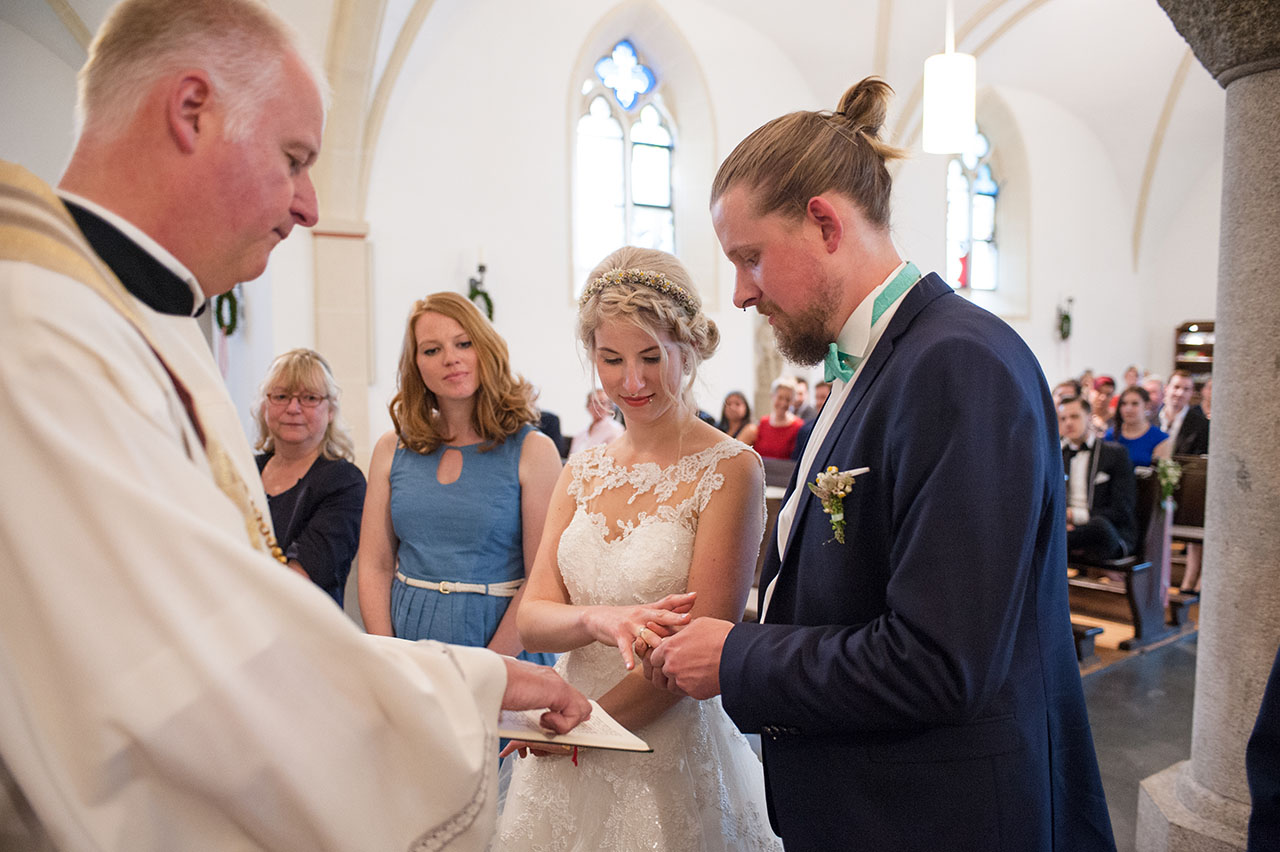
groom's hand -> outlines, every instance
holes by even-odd
[[[704,617],[697,619],[674,635],[663,639],[644,659],[645,673],[656,686],[701,700],[720,694],[719,673],[720,658],[725,640],[733,626],[732,622]]]

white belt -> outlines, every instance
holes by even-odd
[[[395,575],[397,579],[406,584],[416,587],[440,592],[441,594],[464,593],[486,594],[491,596],[506,597],[514,597],[525,581],[521,579],[488,584],[447,581],[435,582],[416,579],[405,576],[401,571],[397,570]]]

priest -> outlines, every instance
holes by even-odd
[[[320,76],[286,26],[257,0],[126,0],[109,12],[80,75],[78,141],[57,193],[17,166],[0,163],[0,434],[5,437],[0,516],[0,849],[484,849],[493,824],[498,710],[549,707],[542,723],[563,732],[590,714],[588,702],[551,672],[485,651],[364,636],[321,591],[283,565],[246,439],[192,317],[206,299],[263,273],[270,250],[296,227],[315,224],[318,204],[308,173],[319,152],[325,111]]]

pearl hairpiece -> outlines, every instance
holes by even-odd
[[[580,306],[584,305],[588,300],[609,286],[626,283],[646,287],[669,297],[681,305],[692,316],[696,314],[698,309],[693,297],[687,289],[671,282],[663,273],[649,270],[615,268],[601,275],[585,288],[579,302]]]

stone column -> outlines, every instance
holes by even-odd
[[[1249,801],[1243,755],[1280,637],[1280,589],[1275,570],[1280,538],[1276,509],[1280,502],[1280,455],[1275,442],[1275,424],[1280,418],[1280,349],[1275,341],[1280,315],[1280,154],[1273,142],[1280,130],[1280,13],[1275,0],[1159,0],[1202,63],[1226,89],[1224,169],[1214,367],[1215,395],[1206,508],[1206,533],[1191,758],[1142,781],[1138,808],[1137,849],[1143,852],[1162,850],[1237,850],[1245,847]]]
[[[755,383],[751,405],[753,418],[757,421],[770,412],[772,404],[771,384],[782,375],[784,361],[777,348],[772,328],[765,316],[755,314],[754,336],[756,347],[756,360]]]

